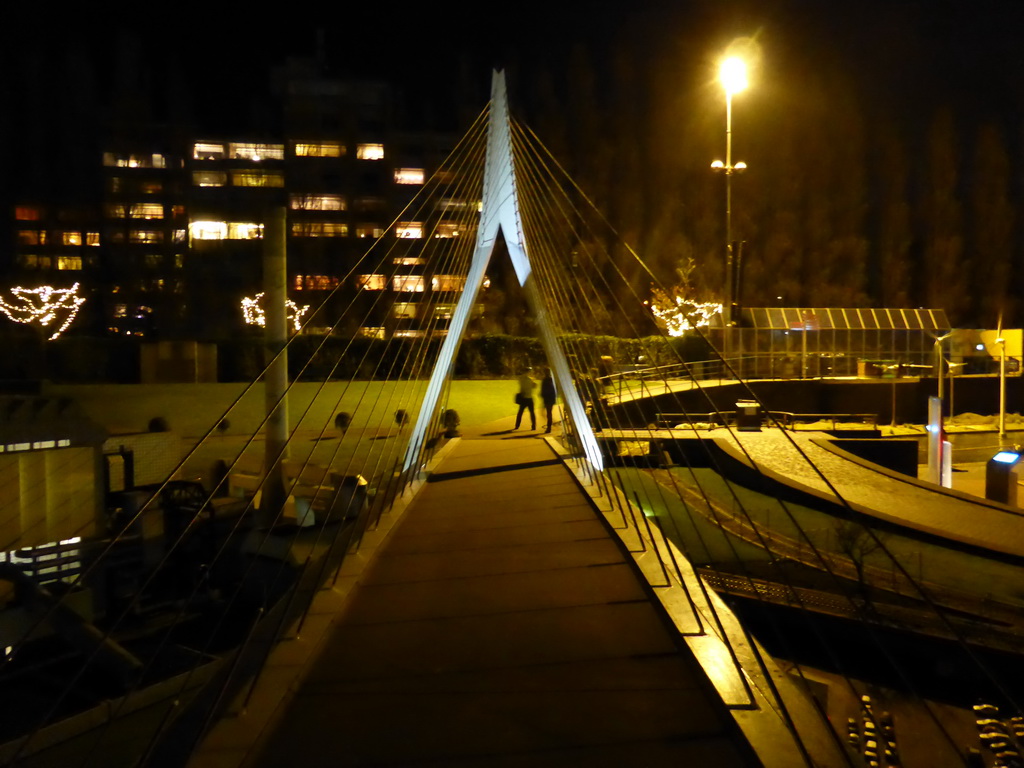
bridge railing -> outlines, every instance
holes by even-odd
[[[770,423],[795,432],[800,426],[820,422],[827,422],[834,431],[840,424],[859,424],[875,427],[878,423],[878,413],[802,413],[779,411],[767,411]],[[726,426],[740,426],[739,412],[735,410],[703,413],[656,413],[655,424],[658,428],[669,429],[680,426],[710,429]]]

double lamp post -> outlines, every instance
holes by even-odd
[[[722,62],[719,73],[719,79],[724,89],[726,98],[726,152],[725,161],[715,160],[711,165],[712,169],[723,172],[725,176],[726,202],[725,208],[726,218],[726,253],[722,316],[724,339],[723,347],[727,350],[728,328],[734,323],[733,308],[738,298],[740,264],[739,264],[732,233],[732,175],[746,169],[746,163],[742,162],[733,163],[732,154],[732,103],[733,95],[744,90],[748,86],[746,63],[741,59],[735,56],[727,58]]]

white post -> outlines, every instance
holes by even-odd
[[[284,484],[282,460],[287,457],[289,424],[287,404],[288,375],[287,368],[286,257],[285,208],[274,208],[269,211],[264,224],[263,262],[264,311],[265,315],[264,350],[266,369],[264,376],[265,402],[268,418],[265,428],[265,447],[264,470],[266,475],[258,517],[260,526],[269,524],[284,504],[287,497]]]
[[[999,394],[999,435],[1001,439],[1006,437],[1006,340],[1002,337],[996,340],[1000,345]]]
[[[942,401],[937,397],[931,396],[928,401],[928,481],[942,486],[943,453],[944,443],[943,437]]]

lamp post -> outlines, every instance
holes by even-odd
[[[1006,414],[1006,339],[1001,335],[995,340],[1000,348],[999,387],[999,417],[998,421],[999,431],[999,436],[1002,441],[1006,436],[1005,420]]]
[[[733,56],[725,59],[720,66],[719,79],[724,88],[726,99],[726,155],[724,163],[720,160],[715,160],[711,166],[714,170],[724,172],[726,191],[726,248],[725,273],[722,316],[723,320],[723,341],[728,338],[728,327],[733,323],[732,308],[734,297],[734,276],[732,226],[731,180],[734,173],[746,170],[746,162],[732,163],[732,103],[733,95],[745,89],[748,83],[746,65],[741,58]]]
[[[941,401],[944,397],[944,367],[945,361],[942,346],[942,342],[953,335],[952,331],[941,336],[935,337],[934,346],[935,360],[937,380],[937,396]],[[952,417],[952,412],[949,413]]]

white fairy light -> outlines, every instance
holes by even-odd
[[[668,334],[674,337],[682,336],[688,331],[710,325],[711,318],[720,315],[722,311],[722,304],[718,302],[697,302],[677,295],[673,301],[660,302],[656,299],[651,302],[651,310],[654,315],[665,327]]]
[[[42,286],[32,289],[17,287],[11,288],[10,292],[19,303],[10,303],[0,296],[0,310],[12,321],[25,324],[37,324],[46,329],[55,328],[48,340],[55,340],[68,328],[75,318],[80,307],[86,299],[78,295],[80,283],[75,283],[70,288],[60,289],[49,286]]]
[[[265,313],[261,305],[264,293],[260,292],[254,298],[244,297],[241,302],[244,321],[248,324],[264,327],[266,322]],[[296,332],[301,329],[301,319],[308,310],[310,305],[305,305],[300,308],[291,300],[286,300],[287,317],[291,321]]]

